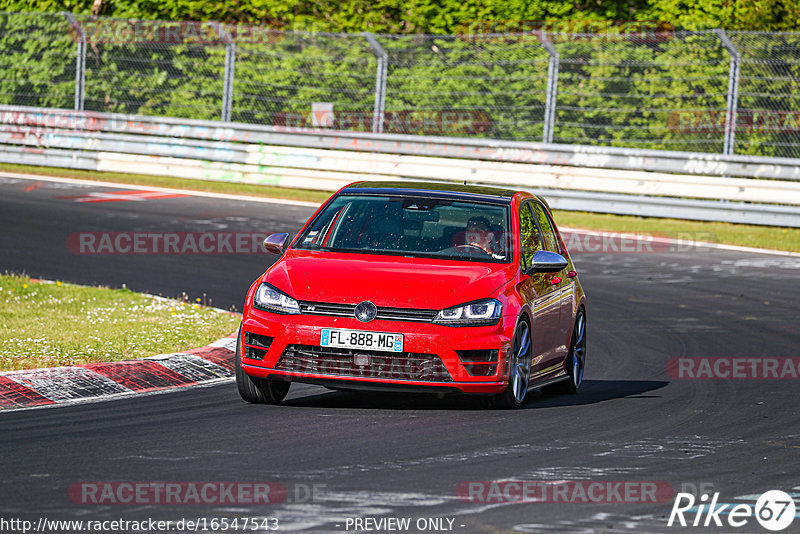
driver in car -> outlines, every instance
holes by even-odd
[[[492,231],[490,222],[483,216],[469,218],[466,230],[457,233],[453,239],[453,246],[466,246],[475,247],[483,250],[486,254],[493,255],[498,251],[497,240],[498,239],[494,231]]]

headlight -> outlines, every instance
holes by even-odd
[[[466,326],[489,325],[497,323],[502,311],[502,304],[498,301],[494,299],[483,300],[445,309],[439,312],[434,320],[434,323],[452,326]]]
[[[267,283],[262,283],[257,290],[254,296],[253,302],[255,307],[261,309],[277,313],[290,314],[300,314],[301,312],[297,301]]]

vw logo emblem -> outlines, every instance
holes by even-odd
[[[377,313],[377,308],[375,304],[369,301],[363,301],[357,305],[354,311],[355,318],[362,322],[370,322],[376,317]]]

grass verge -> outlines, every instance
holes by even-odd
[[[602,231],[634,233],[644,233],[684,240],[712,242],[740,246],[800,252],[800,229],[714,222],[702,222],[685,220],[641,217],[566,211],[556,211],[555,216],[560,227],[571,227]],[[274,187],[260,185],[231,183],[134,174],[101,172],[0,163],[0,171],[16,172],[90,180],[169,188],[315,202],[321,203],[331,195],[327,192]]]
[[[570,227],[613,232],[619,232],[667,237],[684,241],[697,241],[717,243],[739,246],[800,252],[800,229],[713,222],[702,222],[674,219],[655,218],[563,211],[555,211],[554,216],[559,227],[563,230]]]
[[[133,359],[202,347],[235,331],[239,324],[240,317],[196,304],[135,293],[130,290],[80,286],[61,282],[49,283],[34,281],[25,276],[7,274],[0,276],[0,301],[5,302],[0,311],[0,371],[4,371]]]

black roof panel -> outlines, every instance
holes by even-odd
[[[486,186],[467,185],[444,182],[423,182],[407,181],[385,182],[374,181],[376,182],[359,182],[351,185],[342,190],[340,194],[354,194],[359,193],[370,194],[408,195],[413,193],[468,200],[480,200],[492,202],[508,203],[517,191]]]

